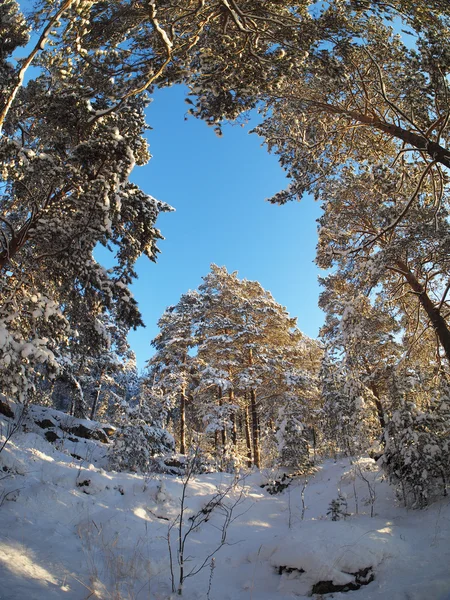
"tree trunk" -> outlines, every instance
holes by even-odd
[[[378,418],[382,432],[384,432],[385,427],[386,423],[385,418],[384,411],[379,392],[378,388],[374,382],[371,380],[368,386],[374,396],[373,400],[377,411]],[[366,373],[369,378],[372,378],[372,374],[371,370],[370,365],[366,357],[362,357],[365,365]]]
[[[185,416],[186,408],[186,399],[185,390],[183,387],[180,394],[180,454],[186,454],[186,414]]]
[[[77,418],[84,419],[87,417],[87,413],[84,396],[83,390],[79,382],[72,374],[66,377],[72,385],[74,390],[74,394],[71,407],[70,414]]]
[[[371,391],[374,397],[374,401],[377,412],[377,414],[380,426],[383,433],[385,428],[386,423],[385,420],[384,411],[376,385],[372,381],[369,385]],[[384,435],[383,438],[384,440]]]
[[[98,403],[99,401],[102,388],[102,384],[103,380],[104,370],[102,369],[100,373],[98,384],[97,388],[94,393],[93,402],[91,410],[90,418],[91,420],[95,420],[96,412],[98,407]]]
[[[441,345],[444,350],[447,359],[450,363],[450,331],[446,321],[438,309],[431,300],[422,284],[418,281],[415,275],[411,272],[406,264],[402,260],[397,260],[395,264],[412,289],[417,295],[420,303],[430,320]]]
[[[236,412],[234,411],[233,410],[230,416],[232,425],[232,431],[231,433],[232,443],[235,449],[237,445],[237,431],[236,416]],[[230,388],[229,391],[229,397],[230,405],[234,405],[234,392],[232,388]]]
[[[247,450],[247,465],[250,469],[252,466],[252,457],[251,436],[249,418],[249,413],[248,406],[246,406],[244,415],[245,429],[246,442]]]
[[[317,444],[316,431],[314,426],[311,426],[311,430],[313,445],[313,465],[317,464],[316,463],[316,448]]]
[[[259,424],[257,411],[256,398],[256,392],[253,388],[250,391],[251,408],[252,422],[252,431],[253,453],[253,457],[254,465],[259,469],[261,464],[260,457],[259,432]]]
[[[220,431],[216,430],[214,432],[214,440],[215,450],[217,454],[219,450],[219,432]]]
[[[221,415],[223,428],[221,430],[222,452],[224,455],[226,451],[227,437],[227,435],[226,428],[224,424],[222,412]],[[223,407],[223,400],[222,389],[219,385],[218,389],[219,403],[219,407]]]
[[[260,469],[260,457],[259,434],[259,425],[256,402],[256,391],[253,387],[250,391],[250,399],[252,422],[252,432],[253,454],[253,462],[256,467]],[[248,359],[250,368],[253,364],[253,352],[250,347]]]

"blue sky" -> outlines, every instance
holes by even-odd
[[[161,251],[156,265],[144,257],[139,260],[137,268],[139,279],[131,288],[143,314],[146,327],[130,334],[129,341],[137,356],[140,369],[153,352],[150,342],[158,331],[156,322],[166,307],[177,302],[181,294],[198,286],[212,263],[227,267],[229,271],[238,271],[240,277],[259,281],[298,321],[299,328],[309,336],[316,337],[324,317],[317,306],[319,290],[317,279],[319,271],[313,262],[317,240],[316,221],[320,213],[319,206],[309,199],[279,207],[270,204],[264,200],[286,186],[287,182],[275,156],[269,155],[257,136],[247,134],[257,120],[244,127],[233,125],[225,126],[223,138],[217,137],[212,128],[192,117],[185,118],[188,107],[184,102],[185,92],[182,87],[158,90],[148,110],[148,122],[153,129],[147,133],[153,158],[148,165],[134,170],[131,179],[147,193],[172,205],[177,212],[160,215],[158,226],[166,239],[159,244]]]

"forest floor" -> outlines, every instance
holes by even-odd
[[[395,494],[371,459],[324,461],[307,481],[301,477],[279,494],[271,495],[261,486],[278,474],[265,469],[235,478],[228,474],[218,473],[193,476],[185,486],[181,477],[155,474],[144,477],[136,474],[109,472],[102,467],[101,453],[89,452],[86,460],[78,460],[34,432],[16,433],[0,454],[0,600],[166,600],[173,597],[168,537],[171,541],[173,579],[177,588],[180,572],[177,559],[181,498],[184,488],[185,498],[181,535],[186,534],[184,574],[196,571],[204,563],[204,568],[184,580],[183,597],[189,600],[284,600],[309,596],[353,600],[450,600],[450,500],[445,497],[424,510],[407,510],[395,499]],[[342,586],[355,581],[355,572],[360,580],[374,580],[354,591],[326,593],[329,582]],[[340,496],[339,521],[330,520],[329,504]],[[227,492],[210,514],[210,499]],[[221,543],[225,531],[227,537],[211,563],[211,554]]]

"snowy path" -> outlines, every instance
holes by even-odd
[[[167,540],[168,526],[178,515],[182,483],[178,478],[158,475],[146,478],[131,474],[110,473],[62,454],[38,435],[19,435],[2,453],[1,462],[9,476],[0,482],[11,493],[0,508],[0,600],[84,600],[89,597],[107,600],[165,600],[170,597],[170,575]],[[448,499],[422,511],[408,511],[396,505],[392,489],[383,481],[371,460],[360,462],[375,487],[375,517],[370,519],[370,507],[365,504],[368,494],[367,484],[359,478],[353,481],[352,468],[346,460],[324,462],[305,489],[305,513],[302,521],[301,484],[299,480],[281,495],[272,496],[258,486],[268,478],[264,472],[249,475],[227,499],[228,506],[243,492],[241,502],[236,506],[228,533],[227,543],[216,556],[208,600],[284,600],[304,597],[307,575],[279,575],[275,566],[282,560],[301,567],[307,565],[307,573],[322,579],[345,577],[346,572],[369,560],[374,561],[375,581],[357,591],[335,594],[331,597],[361,600],[450,600],[450,509]],[[219,511],[187,538],[188,569],[200,564],[218,544],[223,516]],[[223,474],[211,474],[198,477],[189,484],[185,526],[190,525],[189,517],[198,512],[221,486],[229,485],[233,477]],[[207,599],[211,571],[209,566],[185,582],[184,595],[188,600]],[[349,517],[334,523],[326,516],[331,499],[337,498],[339,489],[347,498]],[[175,551],[176,532],[173,528],[172,537]]]

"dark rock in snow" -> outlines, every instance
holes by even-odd
[[[37,425],[43,429],[45,429],[52,428],[57,426],[56,423],[55,423],[49,419],[44,419],[41,421],[35,421],[36,425]]]
[[[305,570],[301,569],[302,568],[298,569],[284,566],[279,566],[278,569],[278,574],[281,575],[284,573],[290,574],[294,572],[301,574],[305,572]]]
[[[322,581],[315,584],[312,588],[312,594],[327,594],[335,592],[342,592],[355,591],[361,588],[362,585],[366,585],[374,580],[374,575],[371,566],[361,570],[356,573],[348,573],[355,576],[355,581],[344,585],[336,585],[331,581]]]
[[[104,443],[108,443],[109,439],[108,437],[103,429],[92,429],[86,426],[81,423],[74,426],[60,426],[63,430],[78,437],[97,440]]]
[[[14,418],[15,415],[14,412],[7,401],[1,398],[0,399],[0,413],[9,418]]]
[[[90,485],[91,481],[87,479],[86,480],[80,481],[78,481],[76,485],[79,487],[85,487]]]
[[[60,439],[56,432],[54,431],[47,431],[45,434],[45,438],[50,442],[54,442],[59,439]]]

